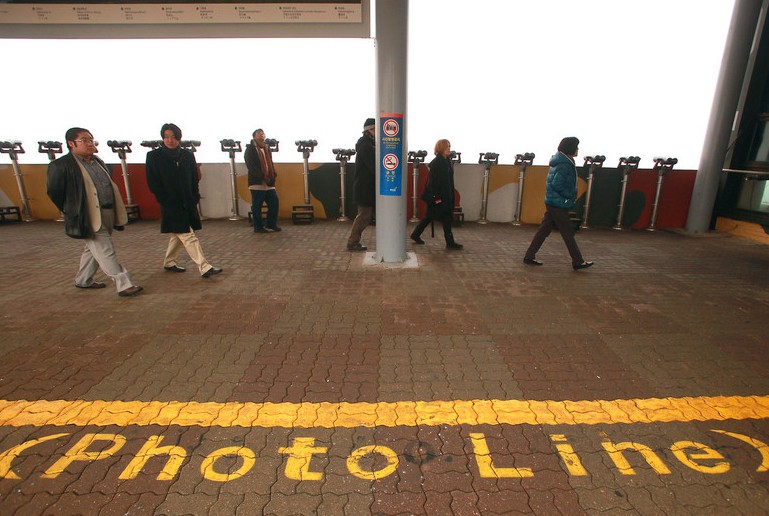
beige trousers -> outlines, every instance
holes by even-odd
[[[197,264],[201,275],[212,268],[204,256],[198,239],[193,230],[188,233],[179,233],[171,234],[168,246],[164,260],[164,267],[169,267],[176,265],[182,247],[186,250],[192,260]]]

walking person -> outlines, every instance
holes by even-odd
[[[130,297],[136,295],[144,289],[132,282],[126,269],[118,262],[111,236],[113,229],[122,231],[129,220],[119,191],[105,163],[95,155],[98,143],[88,129],[74,127],[66,131],[65,138],[69,153],[51,162],[47,171],[47,195],[64,215],[66,236],[84,240],[85,246],[81,256],[79,269],[75,278],[75,286],[84,289],[101,289],[107,286],[92,279],[98,267],[114,281],[119,297]]]
[[[282,229],[277,225],[277,220],[279,208],[279,200],[275,185],[277,176],[272,158],[271,151],[265,140],[265,132],[261,129],[256,129],[252,134],[252,142],[247,144],[244,154],[244,159],[248,169],[248,183],[252,201],[252,213],[254,233],[263,233],[278,232]],[[267,208],[266,225],[262,218],[262,205],[266,202]]]
[[[204,279],[224,271],[220,268],[212,267],[203,254],[199,240],[194,231],[202,228],[197,206],[200,199],[197,163],[192,152],[179,146],[182,135],[180,127],[167,122],[161,127],[162,146],[149,152],[146,158],[146,175],[149,188],[156,198],[161,208],[161,233],[169,233],[170,237],[163,264],[165,271],[181,273],[187,270],[177,262],[182,248],[185,248],[191,259],[197,264],[199,272]]]
[[[357,213],[347,243],[347,249],[351,251],[366,251],[367,247],[360,242],[364,229],[371,223],[375,205],[375,163],[376,159],[375,138],[375,132],[376,122],[374,118],[369,118],[364,122],[363,133],[356,144],[356,161],[353,188],[354,199],[357,205]]]
[[[441,221],[447,250],[462,250],[464,245],[455,242],[452,230],[452,224],[455,205],[454,176],[453,165],[449,158],[451,151],[451,143],[446,139],[437,140],[434,150],[435,158],[429,163],[429,175],[422,198],[427,204],[426,216],[417,225],[410,236],[414,243],[421,245],[425,243],[421,238],[422,231],[433,221]]]
[[[575,230],[571,223],[569,216],[569,210],[575,205],[577,194],[577,178],[576,167],[574,158],[578,155],[579,138],[574,137],[566,137],[560,142],[557,153],[551,157],[549,164],[550,168],[547,176],[545,201],[546,211],[542,221],[523,259],[524,264],[534,266],[542,266],[543,262],[536,259],[536,254],[553,229],[558,229],[566,245],[570,255],[573,269],[578,270],[591,267],[593,262],[584,260],[575,239]]]

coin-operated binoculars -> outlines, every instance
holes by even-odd
[[[18,154],[23,154],[25,151],[20,141],[0,141],[0,153],[8,154],[11,160],[19,191],[22,205],[23,219],[26,222],[31,222],[35,220],[31,215],[29,204],[23,179],[18,162]]]
[[[195,140],[181,140],[178,145],[183,149],[189,150],[190,152],[194,153],[197,151],[197,147],[201,146],[201,141]],[[208,219],[203,216],[200,204],[198,200],[197,207],[199,216],[202,221]]]
[[[126,210],[129,220],[141,219],[139,205],[134,204],[132,195],[126,158],[126,154],[131,152],[132,141],[128,140],[109,140],[107,144],[113,152],[117,153],[121,163],[121,167],[124,181],[126,196]]]
[[[678,161],[678,158],[654,157],[655,162],[654,169],[658,173],[654,204],[651,217],[650,224],[646,229],[648,231],[656,231],[656,222],[658,214],[660,196],[665,175],[671,171]]]
[[[579,227],[582,229],[588,229],[588,219],[591,200],[591,196],[594,174],[597,170],[601,169],[605,160],[605,156],[601,155],[597,155],[595,156],[586,156],[584,159],[584,164],[588,167],[588,182],[585,205],[584,206],[584,211],[583,220]]]
[[[335,154],[336,160],[340,162],[340,215],[336,221],[345,222],[351,220],[346,215],[345,175],[346,171],[346,166],[351,156],[355,155],[356,151],[353,149],[344,149],[336,148],[331,151]]]
[[[197,147],[201,146],[201,141],[195,140],[181,140],[180,143],[180,147],[184,149],[189,150],[194,153],[197,151]]]
[[[412,200],[412,216],[409,220],[409,222],[417,222],[420,220],[418,216],[418,209],[417,205],[418,201],[418,187],[419,167],[420,163],[424,162],[427,155],[427,151],[423,150],[417,151],[408,151],[408,162],[412,164],[412,171],[413,169],[412,180],[413,193]]]
[[[239,216],[239,209],[237,195],[237,175],[235,165],[235,154],[242,151],[241,142],[230,139],[220,139],[221,151],[228,153],[230,161],[231,177],[231,198],[232,203],[231,210],[231,214],[229,218],[230,221],[240,220],[244,217]]]
[[[517,195],[516,208],[512,224],[516,226],[521,225],[521,214],[522,208],[523,190],[525,178],[525,173],[528,166],[532,164],[535,157],[535,153],[525,153],[521,154],[516,154],[514,164],[520,167],[519,174],[519,181]]]
[[[56,159],[56,155],[63,152],[63,146],[62,142],[56,141],[38,141],[38,152],[43,154],[47,154],[48,159],[52,161]]]
[[[318,144],[317,140],[299,140],[294,142],[297,147],[297,152],[301,152],[303,157],[304,198],[304,205],[294,205],[292,208],[292,220],[293,224],[311,224],[314,219],[314,209],[310,202],[309,184],[308,180],[309,172],[309,156]]]
[[[481,151],[479,158],[479,163],[484,165],[481,215],[478,221],[479,224],[488,224],[487,215],[487,209],[489,189],[489,179],[491,166],[498,163],[499,155],[498,153],[490,152],[482,153]]]
[[[624,212],[625,199],[628,177],[631,171],[637,170],[640,162],[640,157],[636,156],[631,156],[627,157],[621,157],[619,161],[618,168],[622,170],[623,178],[618,215],[616,224],[612,228],[616,230],[622,230],[622,220]]]
[[[154,150],[158,148],[162,145],[162,140],[145,140],[140,143],[141,147],[146,147],[152,149],[150,150]]]
[[[62,142],[56,141],[38,141],[38,152],[47,155],[50,162],[56,159],[56,155],[63,152]],[[63,213],[60,212],[60,216],[54,221],[59,222],[63,222],[64,218]]]

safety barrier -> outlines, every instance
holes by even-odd
[[[669,175],[670,166],[639,169],[640,157],[618,166],[608,168],[588,160],[578,168],[579,180],[578,202],[575,209],[582,227],[655,228],[684,227],[696,171],[680,169]],[[530,152],[516,155],[516,163],[501,164],[497,153],[484,153],[478,163],[461,163],[460,153],[452,153],[457,199],[454,219],[458,225],[464,222],[537,224],[544,213],[544,189],[548,167],[544,164],[537,165]],[[352,195],[351,165],[355,158],[351,149],[337,148],[350,154],[337,161],[310,165],[308,161],[276,164],[279,173],[278,190],[283,200],[278,216],[283,219],[306,217],[308,224],[316,218],[332,219],[348,222],[356,208]],[[241,153],[239,163],[232,159],[218,163],[200,163],[201,218],[226,218],[234,214],[243,220],[251,205],[244,164]],[[54,220],[61,215],[46,196],[46,165],[18,163],[24,159],[19,151],[15,168],[0,163],[0,205],[16,205],[22,219]],[[110,140],[113,159],[110,170],[126,200],[131,200],[137,211],[129,214],[131,220],[159,218],[159,207],[146,182],[143,163],[131,164],[127,140]],[[421,155],[410,168],[407,217],[413,220],[421,215],[425,204],[419,199],[427,177]],[[58,142],[40,142],[39,152],[55,157],[58,152]],[[21,176],[29,213],[25,213],[17,184]],[[194,152],[200,141],[184,140],[180,145]],[[156,148],[162,141],[142,141],[143,147]],[[8,210],[4,217],[8,222],[16,219],[15,210]],[[307,206],[305,213],[295,213],[295,206]],[[238,143],[232,139],[233,149],[237,157]],[[14,147],[9,141],[5,146],[6,153]],[[119,160],[121,151],[125,151],[127,156]],[[655,193],[655,181],[660,193]]]

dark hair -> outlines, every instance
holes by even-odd
[[[557,150],[568,156],[574,156],[576,153],[580,142],[578,138],[574,137],[566,137],[561,140]]]
[[[161,128],[160,134],[162,139],[164,138],[164,134],[167,130],[171,130],[174,136],[177,140],[181,140],[182,136],[182,132],[180,128],[176,125],[172,123],[165,123]]]
[[[89,135],[93,136],[91,132],[84,128],[78,127],[74,127],[67,130],[65,134],[65,142],[75,141],[75,140],[80,133],[85,132],[89,133]]]
[[[257,128],[259,129],[255,129],[252,134],[252,138],[255,138],[256,133],[259,132],[263,132],[263,129],[261,128]]]

